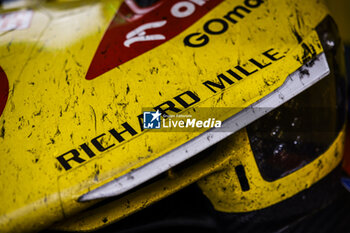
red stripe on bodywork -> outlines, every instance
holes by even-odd
[[[5,108],[8,97],[9,89],[9,85],[7,77],[5,73],[1,67],[0,68],[0,116],[1,116],[4,109]]]
[[[160,45],[174,37],[183,31],[224,0],[206,0],[205,4],[201,6],[190,1],[172,0],[162,0],[150,8],[139,8],[130,0],[128,0],[123,3],[107,29],[89,67],[86,77],[87,80],[91,80],[116,67]],[[163,35],[166,39],[160,40],[135,42],[128,47],[124,46],[124,42],[128,33],[145,24],[159,21],[166,21],[166,25],[155,28],[145,29],[146,35]],[[174,17],[171,13],[171,7],[180,2],[186,2],[195,6],[194,12],[189,16],[181,18]]]

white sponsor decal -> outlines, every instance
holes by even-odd
[[[152,22],[144,24],[133,30],[127,34],[126,39],[124,42],[124,46],[126,47],[130,47],[130,45],[136,42],[147,41],[165,40],[166,38],[164,35],[160,34],[147,35],[145,31],[145,30],[163,27],[167,22],[166,20],[161,20],[163,21]],[[174,17],[179,18],[183,18],[187,17],[191,15],[195,12],[195,8],[196,8],[195,4],[199,6],[203,6],[208,0],[192,0],[188,1],[182,1],[177,3],[173,5],[171,9],[171,13]]]
[[[23,10],[19,11],[9,13],[1,14],[0,15],[0,32],[4,32],[12,30],[22,30],[27,28],[30,26],[33,14],[32,10]]]
[[[162,21],[153,22],[142,25],[128,33],[126,37],[127,40],[124,42],[124,46],[129,47],[130,47],[130,45],[136,42],[145,41],[165,40],[166,39],[164,35],[159,34],[147,35],[146,34],[145,30],[162,27],[166,24],[167,21],[166,20],[162,20]]]

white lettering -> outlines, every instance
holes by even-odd
[[[187,119],[186,126],[186,127],[190,127],[191,125],[192,128],[196,126],[195,125],[196,119],[192,119],[191,121],[191,119]]]
[[[194,4],[190,2],[183,1],[175,4],[171,9],[171,14],[175,17],[180,18],[184,18],[192,14],[195,10],[195,6]]]
[[[162,127],[165,128],[169,128],[170,126],[171,125],[166,125],[166,120],[164,118],[163,121]]]
[[[124,46],[126,47],[130,47],[130,45],[136,42],[147,41],[164,40],[166,39],[164,35],[159,34],[147,35],[146,34],[145,30],[156,28],[158,28],[164,26],[167,22],[166,20],[162,20],[162,21],[153,22],[142,25],[128,33],[126,37],[127,40],[124,41]]]
[[[184,128],[184,121],[180,121],[179,123],[179,127],[182,128]]]
[[[202,6],[206,3],[205,0],[189,0],[192,2],[200,6]]]
[[[215,128],[221,128],[221,126],[222,122],[220,121],[216,121],[215,126]]]
[[[211,127],[210,126],[211,119],[207,119],[209,120],[203,122],[203,127],[207,128]]]

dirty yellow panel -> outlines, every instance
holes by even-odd
[[[129,195],[117,199],[108,203],[78,214],[51,227],[53,229],[67,231],[86,231],[96,229],[110,224],[116,221],[126,217],[137,211],[147,207],[153,203],[177,191],[207,175],[225,168],[231,157],[223,153],[219,155],[215,152],[210,151],[201,154],[202,159],[182,169],[170,170],[166,176],[147,186],[137,190]]]
[[[303,190],[308,188],[331,172],[341,161],[343,152],[345,135],[345,129],[343,129],[334,142],[327,151],[306,166],[282,178],[272,182],[265,181],[261,175],[252,151],[250,147],[249,139],[246,130],[242,130],[238,133],[220,143],[225,144],[225,149],[218,151],[219,154],[223,153],[227,156],[232,156],[228,166],[220,172],[207,176],[198,182],[199,186],[211,202],[216,210],[231,213],[238,213],[254,211],[265,208],[291,197]],[[235,169],[239,165],[244,165],[246,174],[250,187],[249,191],[242,191]]]
[[[10,91],[6,106],[0,118],[0,152],[1,156],[0,177],[0,197],[2,201],[0,207],[0,228],[2,232],[15,232],[37,230],[87,207],[93,203],[80,203],[76,200],[83,194],[131,171],[157,158],[199,135],[203,131],[187,132],[169,132],[141,130],[138,116],[142,113],[144,108],[154,108],[169,101],[184,114],[189,112],[195,114],[194,109],[224,107],[230,110],[223,113],[211,111],[216,119],[224,120],[270,93],[282,85],[286,78],[303,64],[304,51],[301,47],[301,42],[314,48],[314,55],[321,53],[322,49],[316,33],[313,29],[326,15],[326,8],[317,1],[260,1],[234,23],[227,23],[227,30],[220,34],[207,34],[209,42],[201,47],[191,47],[184,44],[185,38],[194,33],[205,34],[205,24],[214,19],[222,19],[233,7],[245,5],[245,1],[234,0],[222,2],[185,30],[166,42],[91,80],[85,78],[97,49],[121,2],[99,1],[48,2],[33,10],[33,18],[29,28],[6,32],[0,36],[0,64],[8,78]],[[230,69],[238,73],[242,78],[221,89],[211,89],[202,83],[218,82],[218,75],[223,74],[227,76]],[[197,103],[186,108],[177,101],[175,97],[189,92],[200,98]],[[252,63],[252,59],[269,66],[260,69]],[[122,133],[122,140],[114,135],[123,131],[127,126],[130,132]],[[210,30],[221,31],[217,24]],[[71,159],[77,152],[79,159]],[[253,74],[243,74],[242,69]]]

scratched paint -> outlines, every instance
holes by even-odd
[[[260,173],[250,147],[248,136],[245,130],[242,130],[238,133],[222,142],[223,149],[218,152],[219,155],[224,154],[231,157],[230,161],[228,166],[220,172],[205,177],[198,182],[199,186],[212,203],[215,209],[223,212],[234,213],[250,212],[268,207],[288,198],[309,187],[329,173],[340,163],[342,156],[334,156],[343,153],[343,146],[344,142],[345,128],[343,129],[329,149],[318,158],[306,166],[298,170],[287,176],[272,182],[265,181]],[[235,168],[240,165],[243,165],[250,186],[250,190],[242,190]]]
[[[0,170],[0,195],[2,202],[0,208],[0,228],[2,232],[35,231],[46,227],[54,222],[86,208],[93,203],[78,203],[77,199],[84,193],[145,164],[197,136],[199,132],[178,133],[170,132],[166,133],[137,130],[137,136],[125,135],[125,141],[119,143],[109,133],[99,139],[102,147],[114,146],[100,153],[94,148],[95,156],[90,157],[79,147],[85,143],[91,148],[91,140],[115,128],[119,132],[123,130],[122,124],[127,122],[134,128],[139,126],[138,115],[142,113],[142,108],[151,108],[165,102],[186,91],[191,91],[201,97],[201,101],[188,109],[180,109],[183,114],[199,107],[213,107],[245,108],[281,86],[287,76],[296,70],[314,54],[322,52],[316,33],[313,29],[327,13],[326,8],[317,1],[266,1],[258,8],[240,18],[237,24],[229,24],[226,32],[219,35],[210,35],[210,43],[200,48],[185,46],[184,38],[194,32],[203,32],[204,25],[210,20],[223,17],[233,6],[244,5],[244,0],[223,2],[184,31],[165,43],[92,80],[84,79],[96,49],[122,1],[80,2],[54,2],[44,3],[34,11],[30,28],[7,32],[0,35],[0,63],[9,80],[9,94],[7,103],[0,120],[0,152],[2,156]],[[247,69],[252,65],[246,62],[273,47],[285,58],[231,86],[214,94],[202,84],[208,80],[217,81],[217,75],[239,64]],[[56,158],[73,149],[80,151],[83,162],[70,161],[72,167],[68,172]],[[216,117],[222,121],[236,113],[233,109],[228,115]],[[212,30],[220,30],[219,25],[213,25]],[[138,203],[131,212],[142,207]],[[312,51],[307,53],[304,44]]]

